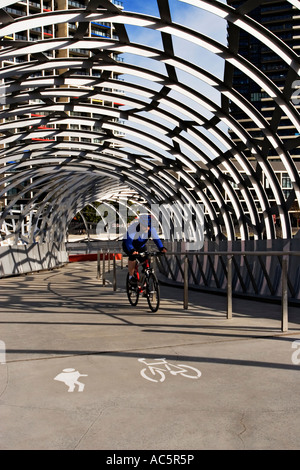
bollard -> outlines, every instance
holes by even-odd
[[[284,256],[282,260],[282,311],[281,330],[284,332],[288,331],[288,285],[287,281],[288,267],[288,261],[286,257]]]
[[[113,291],[116,291],[117,286],[116,275],[116,255],[117,254],[113,253]]]
[[[232,256],[229,256],[227,262],[227,319],[232,319]]]
[[[103,250],[103,257],[102,272],[102,283],[104,286],[106,282],[105,277],[105,253]]]
[[[101,275],[100,260],[100,252],[98,249],[97,256],[97,279],[100,279]]]
[[[188,259],[187,254],[184,259],[184,309],[187,310],[188,308]]]

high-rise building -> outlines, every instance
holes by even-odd
[[[81,112],[70,109],[63,111],[69,116],[86,118],[86,123],[70,123],[65,126],[60,126],[63,137],[51,136],[47,131],[56,128],[56,124],[49,119],[53,112],[45,110],[47,99],[36,97],[17,104],[28,105],[28,115],[26,112],[13,114],[0,120],[0,125],[10,122],[15,123],[10,132],[24,136],[25,127],[18,126],[19,119],[31,121],[41,135],[26,138],[26,142],[35,141],[46,142],[60,140],[67,142],[83,142],[87,144],[101,144],[101,129],[97,127],[97,118],[102,116],[100,110],[97,114],[97,109],[102,106],[114,108],[121,105],[109,97],[110,88],[104,88],[104,96],[106,91],[107,98],[97,99],[92,96],[86,98],[87,105],[92,104],[91,112]],[[30,54],[6,56],[5,60],[0,61],[1,70],[12,70],[0,80],[0,85],[8,84],[18,76],[13,74],[13,67],[17,65],[29,63],[38,60],[49,59],[50,63],[56,59],[88,58],[93,56],[93,51],[87,49],[73,48],[58,48],[54,46],[40,54]],[[79,9],[83,9],[89,4],[89,0],[22,0],[3,8],[9,21],[34,15],[56,11]],[[48,24],[17,32],[3,38],[7,47],[11,41],[20,46],[35,42],[51,40],[58,38],[73,38],[80,26],[77,22],[63,22],[56,24]],[[31,180],[29,178],[26,183],[22,183],[23,188],[8,189],[4,196],[0,200],[0,213],[11,201],[15,201],[10,218],[6,216],[7,230],[14,231],[14,225],[27,202],[31,200],[33,194],[31,188],[26,192],[26,186],[30,187]],[[111,22],[87,22],[84,38],[116,38],[116,32]],[[64,74],[67,70],[58,69],[54,66],[47,66],[25,77],[30,80],[39,77],[49,78]],[[101,77],[99,66],[86,69],[76,67],[71,71],[72,75]],[[76,92],[70,93],[66,91],[65,96],[56,97],[52,95],[51,99],[54,103],[65,102],[72,104],[76,98]],[[72,89],[72,80],[66,80],[62,79],[60,87]],[[16,141],[9,138],[7,143],[2,144],[0,148],[7,148],[16,145]],[[86,91],[93,90],[93,86],[85,85],[79,86],[78,82],[74,88]],[[123,60],[121,56],[115,52],[110,54],[111,59],[118,62]],[[12,103],[1,102],[0,110],[11,109]],[[118,8],[123,9],[123,3],[118,0],[110,0]],[[115,72],[111,72],[108,78],[118,80],[119,74]],[[11,177],[16,177],[16,172],[10,166]],[[122,133],[113,129],[112,133],[120,137]],[[45,123],[35,124],[38,120],[44,118]],[[109,147],[118,147],[119,143],[112,143]],[[22,92],[26,93],[26,89],[22,83]],[[91,126],[93,119],[95,124]],[[6,177],[10,176],[7,172]]]
[[[296,140],[297,134],[294,126],[287,116],[281,114],[275,103],[260,86],[242,71],[227,63],[225,70],[225,80],[227,84],[232,82],[232,87],[247,99],[265,118],[288,148],[297,168],[300,172],[300,150]],[[292,85],[297,78],[288,68],[287,64],[265,44],[254,36],[230,23],[228,27],[228,45],[231,50],[236,51],[259,69],[284,93],[290,96]],[[275,0],[271,2],[263,2],[253,10],[249,1],[247,15],[269,30],[295,51],[299,54],[300,46],[300,19],[299,10],[289,2],[280,0]],[[292,196],[292,184],[287,172],[274,149],[265,142],[263,133],[243,111],[233,102],[224,100],[224,104],[229,107],[230,113],[260,145],[262,154],[270,163],[278,179],[287,202],[287,208],[290,214],[292,229],[294,234],[298,231],[300,214],[298,203]],[[275,205],[275,198],[265,175],[261,171],[261,178],[271,205]],[[228,5],[238,9],[244,2],[233,0],[227,0]],[[240,142],[238,136],[230,132],[232,138],[236,143]],[[251,162],[250,150],[244,149],[245,153]],[[257,162],[253,158],[253,165],[257,166]],[[276,233],[280,236],[280,226]]]

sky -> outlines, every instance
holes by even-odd
[[[226,21],[206,11],[178,0],[169,0],[172,18],[174,22],[181,24],[195,30],[212,38],[226,46],[227,38]],[[224,61],[213,54],[198,46],[194,46],[181,39],[174,39],[175,54],[179,56],[192,61],[201,66],[205,63],[205,68],[214,73],[221,78],[223,74]],[[145,1],[139,0],[123,0],[125,10],[152,15],[159,16],[159,13],[156,0],[149,0]],[[145,43],[160,46],[161,42],[159,33],[146,28],[140,28],[132,26],[127,26],[127,30],[133,34],[137,42]]]
[[[206,35],[217,41],[223,45],[227,44],[227,25],[226,21],[206,11],[178,0],[169,0],[170,9],[173,22],[182,25]],[[173,36],[173,42],[175,55],[191,62],[197,65],[221,79],[223,78],[224,68],[224,60],[203,48],[181,38],[177,38]],[[127,25],[126,27],[130,40],[140,44],[148,45],[163,50],[160,32],[145,28]],[[182,71],[177,70],[177,74],[180,81],[187,84],[193,89],[198,90],[214,102],[220,105],[220,93],[212,87]],[[124,10],[159,17],[159,12],[156,0],[123,0]],[[124,54],[124,62],[137,64],[144,67],[148,70],[154,70],[165,74],[165,66],[157,61],[131,54]],[[130,76],[128,81],[136,83],[142,83],[145,87],[145,81],[136,77]],[[199,111],[208,119],[212,117],[211,113],[204,108]],[[184,98],[187,105],[196,105],[188,98]],[[179,98],[179,95],[175,92],[171,92],[174,98]],[[153,87],[153,83],[149,83],[149,87]]]
[[[213,14],[179,0],[169,0],[170,9],[173,22],[186,26],[193,30],[197,31],[215,40],[223,45],[227,45],[227,22]],[[222,80],[224,71],[224,60],[211,52],[184,39],[173,36],[173,43],[175,55],[197,65]],[[162,50],[161,33],[147,28],[127,25],[126,28],[131,41],[152,46]],[[124,8],[126,10],[159,17],[159,13],[156,0],[123,0]],[[188,82],[191,86],[196,88],[200,86],[206,96],[208,95],[215,102],[221,99],[218,92],[202,82],[194,80],[184,72],[178,71],[180,80]],[[149,69],[164,73],[166,68],[157,61],[150,59],[144,59],[139,56],[131,55],[124,56],[125,61],[137,63]]]
[[[226,22],[223,20],[218,20],[216,16],[198,8],[179,0],[169,0],[169,3],[173,20],[174,21],[182,24],[189,25],[193,28],[197,29],[198,26],[200,32],[207,34],[225,44],[226,40]],[[159,13],[156,0],[149,0],[145,1],[139,0],[123,0],[124,9],[130,11],[152,15],[159,16]]]

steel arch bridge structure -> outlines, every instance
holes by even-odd
[[[16,192],[1,212],[2,238],[14,244],[64,240],[68,225],[76,213],[94,201],[109,201],[128,193],[145,205],[180,202],[195,208],[203,203],[205,214],[205,235],[210,240],[276,239],[273,212],[280,216],[283,238],[288,239],[292,237],[289,209],[295,199],[300,203],[300,178],[291,152],[300,144],[297,136],[286,144],[278,134],[278,119],[268,120],[233,87],[227,76],[221,77],[176,52],[176,43],[180,40],[200,57],[203,51],[242,71],[264,91],[274,106],[274,115],[286,116],[300,134],[299,111],[292,101],[292,83],[300,74],[300,59],[297,53],[270,31],[246,14],[261,1],[245,2],[237,9],[216,0],[177,0],[178,5],[184,3],[197,12],[201,9],[254,36],[276,54],[288,67],[285,89],[281,89],[252,63],[238,53],[237,48],[230,48],[196,29],[173,21],[169,0],[152,0],[158,12],[156,16],[121,9],[108,0],[90,0],[85,7],[40,13],[14,19],[4,8],[14,4],[13,0],[2,0],[0,12],[0,61],[28,55],[29,62],[17,62],[0,70],[2,106],[0,113],[0,197],[4,198],[7,191]],[[74,36],[31,41],[6,39],[11,35],[40,26],[58,25],[63,23],[77,24]],[[229,100],[243,111],[262,132],[263,139],[255,139],[230,113],[227,107],[221,104]],[[292,194],[286,199],[267,154],[270,149],[280,160],[292,183]],[[113,23],[116,34],[113,38],[87,37],[86,32],[90,22]],[[48,51],[78,49],[91,51],[90,57],[48,57]],[[265,176],[277,205],[273,207],[262,182],[261,173]],[[99,106],[97,100],[122,102],[120,107]],[[24,202],[10,225],[16,202],[23,198]],[[155,33],[159,39],[159,47],[147,38],[147,32]],[[289,0],[296,10],[300,6],[299,0]],[[238,136],[238,141],[231,139],[228,128]],[[115,54],[124,54],[127,60],[119,61]],[[114,78],[114,73],[126,77],[121,80]],[[73,136],[80,137],[77,143],[69,139]],[[249,152],[256,165],[249,162]],[[242,198],[248,210],[241,203]]]

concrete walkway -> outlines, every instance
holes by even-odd
[[[293,342],[300,339],[300,309],[295,307],[289,308],[289,332],[282,334],[281,329],[281,305],[233,299],[233,320],[226,320],[226,298],[219,296],[191,292],[189,310],[183,310],[183,290],[161,286],[162,301],[160,310],[154,314],[149,311],[146,300],[142,298],[136,308],[129,306],[124,288],[125,270],[117,269],[117,291],[113,292],[110,273],[104,286],[96,279],[96,262],[71,263],[59,270],[1,279],[0,299],[0,449],[55,450],[178,450],[225,449],[229,450],[280,449],[300,449],[299,423],[300,419],[300,346]],[[165,372],[152,375],[145,363],[156,363],[163,357],[171,364],[189,366],[180,374],[172,375],[165,365],[159,365]]]

